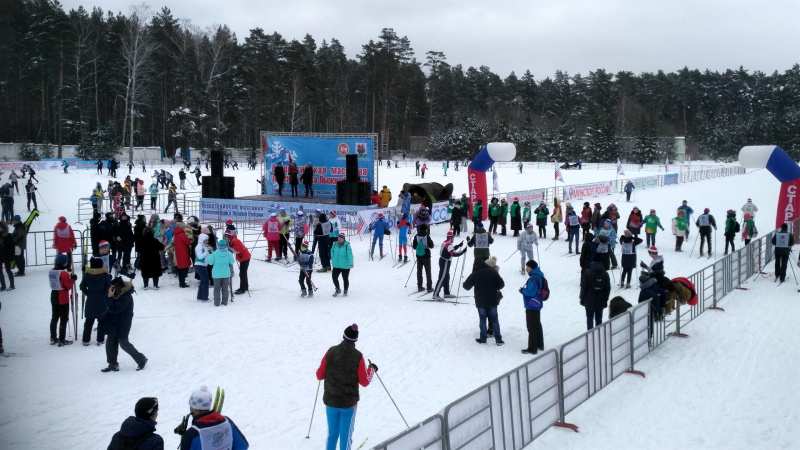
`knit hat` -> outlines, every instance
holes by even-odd
[[[226,230],[223,235],[223,238],[230,238],[234,236],[230,230]]]
[[[648,253],[658,254],[658,250],[656,246],[652,246],[648,248]]]
[[[346,237],[345,233],[342,232],[341,234],[340,232],[338,238],[345,239]]]
[[[452,231],[448,231],[446,234],[447,239],[452,239],[454,235]]]
[[[651,209],[650,212],[652,214],[653,214],[657,211],[655,209]]]
[[[534,260],[529,260],[526,262],[526,266],[532,268],[530,269],[535,269],[538,267],[538,263]]]
[[[747,213],[744,214],[744,219],[749,219],[751,218],[751,214]]]
[[[16,221],[19,222],[21,221],[21,217],[19,215],[15,215],[12,217],[12,221]]]
[[[704,208],[704,213],[708,213],[710,210],[709,208]]]
[[[301,250],[307,250],[308,248],[309,242],[307,241],[303,241],[301,245]]]
[[[750,198],[748,198],[747,201],[750,202],[753,200]]]
[[[601,204],[599,203],[595,203],[594,206],[598,208],[602,207],[601,206]]]
[[[531,229],[535,228],[534,227],[532,223],[528,223],[526,227],[526,229],[530,228]]]
[[[383,218],[384,217],[383,213],[379,213],[377,217],[379,218]]]
[[[121,276],[118,276],[112,280],[111,285],[115,287],[119,286],[123,286],[125,285],[125,281],[124,280]]]
[[[106,247],[110,247],[110,246],[109,242],[105,241],[106,240],[101,240],[98,245],[98,248]]]
[[[526,201],[525,204],[526,206],[530,206],[531,205],[530,201]]]
[[[153,214],[150,216],[150,220],[155,220],[155,221],[159,220],[159,215],[157,214]]]
[[[513,200],[514,201],[518,201],[519,200],[518,197],[514,197]]]
[[[303,216],[304,214],[305,213],[301,210],[298,210],[296,214],[299,216]]]
[[[233,225],[233,223],[234,223],[232,219],[228,219],[227,221],[226,219],[226,224],[229,225]]]
[[[55,265],[58,266],[65,266],[68,262],[68,258],[66,254],[61,253],[56,256],[55,261]]]
[[[205,385],[202,385],[199,390],[195,390],[191,395],[189,400],[189,404],[191,408],[198,410],[205,411],[210,410],[212,406],[212,394]]]
[[[67,220],[64,216],[60,216],[58,219],[59,222],[66,222]]]
[[[143,397],[136,402],[135,409],[135,417],[143,419],[152,419],[152,418],[158,410],[158,399],[154,397]]]
[[[484,226],[482,222],[478,222],[477,225],[478,228],[484,228]]]
[[[354,323],[345,329],[343,335],[343,339],[344,339],[350,342],[357,342],[359,334],[358,325]]]
[[[277,215],[276,213],[272,213],[271,212],[270,217],[276,217]]]
[[[103,267],[103,260],[99,258],[94,258],[94,257],[90,259],[90,268],[98,269]]]
[[[217,244],[219,246],[217,247],[227,248],[228,244],[226,243],[228,242],[223,239],[220,239]]]
[[[606,219],[604,223],[606,223],[610,225],[612,225],[612,221],[610,219]]]
[[[335,210],[331,210],[329,214],[330,215],[335,215],[333,216],[337,215],[337,211]]]

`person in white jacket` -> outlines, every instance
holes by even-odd
[[[743,213],[749,213],[753,219],[754,218],[755,218],[756,213],[758,210],[757,206],[753,203],[751,198],[748,198],[746,203],[743,205],[741,209]]]
[[[197,293],[197,300],[204,301],[209,301],[209,274],[207,268],[206,258],[209,254],[207,246],[208,234],[202,232],[198,237],[198,242],[195,247],[195,262],[194,267],[195,273],[199,276],[200,280]]]
[[[533,247],[538,245],[538,239],[534,231],[534,227],[532,223],[528,223],[525,232],[520,234],[517,240],[517,248],[520,252],[521,258],[520,257],[521,265],[521,272],[524,276],[526,273],[525,269],[527,261],[534,260],[533,253]]]
[[[334,244],[336,243],[339,235],[343,230],[341,230],[341,224],[339,219],[337,216],[337,210],[331,210],[328,217],[328,221],[331,225],[330,240],[330,248],[332,249]]]

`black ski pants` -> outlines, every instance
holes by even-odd
[[[347,291],[349,287],[349,275],[350,269],[333,268],[332,273],[332,279],[336,290],[340,290],[340,287],[338,279],[340,274],[342,274],[344,291]]]
[[[311,275],[314,270],[306,270],[304,271],[301,269],[298,280],[302,291],[306,291],[306,285],[309,292],[313,292],[313,289],[311,279]]]
[[[431,272],[431,257],[419,256],[417,258],[417,284],[418,288],[422,289],[423,285],[423,281],[422,274],[424,270],[426,274],[427,290],[431,290],[433,287]]]
[[[708,252],[710,255],[712,251],[711,240],[711,231],[707,232],[700,232],[699,236],[700,240],[700,254],[703,255],[704,243],[707,243],[708,248]]]
[[[249,291],[249,287],[248,276],[247,272],[249,267],[250,259],[246,259],[248,260],[242,261],[239,265],[239,274],[240,284],[239,291]]]
[[[775,272],[776,278],[779,278],[781,282],[785,282],[786,272],[787,266],[789,258],[789,254],[788,253],[784,255],[779,255],[776,251],[775,260],[776,258],[775,267]]]
[[[118,365],[118,355],[120,347],[133,358],[137,365],[142,365],[147,358],[137,350],[130,342],[127,338],[119,338],[115,336],[109,336],[106,340],[106,347],[105,347],[107,358],[107,363],[110,365]]]
[[[735,245],[734,243],[735,233],[726,233],[725,236],[725,248],[724,250],[727,254],[728,250],[728,247],[730,244],[731,252],[735,252]]]
[[[96,319],[85,318],[82,340],[83,343],[89,343],[91,340],[91,336],[92,330]],[[101,331],[103,327],[98,325],[96,335],[96,339],[98,343],[104,343],[104,335]]]
[[[50,339],[57,339],[61,341],[65,340],[67,323],[69,315],[69,305],[68,303],[61,305],[59,303],[59,291],[51,291],[51,305],[52,313],[50,325]],[[56,335],[56,326],[59,322],[60,320],[58,337]]]
[[[449,296],[450,292],[450,277],[449,272],[452,259],[439,258],[439,274],[437,280],[436,286],[434,292],[434,296],[438,296],[443,288],[444,290],[444,294]]]
[[[544,346],[543,341],[543,330],[540,318],[541,311],[530,309],[526,309],[526,323],[528,334],[528,345],[527,350],[534,352],[538,350],[543,350]]]
[[[6,284],[4,274],[3,276],[2,270],[5,270],[5,272],[8,276],[9,280],[9,287],[15,288],[15,284],[14,277],[11,267],[11,260],[4,261],[0,261],[0,286],[6,289]]]

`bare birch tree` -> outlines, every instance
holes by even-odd
[[[131,8],[131,12],[125,23],[125,30],[121,44],[121,48],[124,65],[126,86],[125,91],[125,114],[123,124],[123,147],[125,139],[125,127],[129,123],[129,160],[133,160],[133,143],[135,126],[135,119],[137,115],[136,106],[143,103],[141,99],[146,97],[143,92],[147,75],[152,71],[152,61],[151,57],[158,44],[153,38],[147,25],[151,14],[149,6],[142,4]]]

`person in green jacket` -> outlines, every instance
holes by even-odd
[[[544,201],[541,201],[540,204],[534,211],[536,215],[539,238],[546,238],[546,221],[549,214],[549,210],[546,205]]]
[[[678,209],[677,213],[677,217],[672,219],[672,232],[676,237],[675,252],[682,252],[681,248],[684,241],[689,235],[688,222],[686,218],[686,211],[682,209]]]
[[[656,216],[656,209],[651,209],[649,215],[645,217],[643,221],[644,223],[646,235],[646,244],[648,248],[656,245],[656,239],[657,227],[664,231],[663,227],[658,216]]]
[[[522,222],[523,228],[527,229],[527,224],[531,222],[531,203],[528,201],[526,201],[522,212]]]
[[[472,211],[472,219],[474,227],[473,231],[475,232],[478,228],[483,228],[482,223],[482,214],[483,210],[482,199],[477,199],[477,203],[473,206]],[[477,225],[481,224],[481,226]]]
[[[350,243],[345,240],[345,233],[340,233],[338,237],[337,242],[333,244],[331,251],[332,278],[335,288],[335,293],[332,295],[335,297],[342,293],[345,298],[348,294],[349,282],[349,275],[350,271],[354,266],[353,254]],[[344,291],[341,291],[338,279],[340,274],[342,274]]]
[[[735,251],[734,239],[736,233],[740,231],[740,227],[736,217],[736,212],[730,208],[727,212],[727,216],[725,224],[725,230],[724,234],[725,238],[725,244],[724,255],[728,255],[728,246],[730,245],[731,249],[731,253]]]
[[[488,230],[490,234],[497,234],[497,225],[498,227],[501,211],[501,207],[497,198],[495,197],[491,199],[489,207],[489,212],[490,226]]]
[[[217,249],[206,257],[206,262],[208,266],[213,266],[211,276],[214,280],[214,303],[217,308],[221,304],[227,306],[229,295],[230,280],[233,274],[233,265],[235,261],[233,253],[229,251],[227,242],[223,239],[220,239],[217,244]]]
[[[506,236],[507,234],[507,229],[506,229],[508,213],[508,205],[504,197],[501,201],[500,208],[499,223],[502,228],[501,235]]]
[[[756,237],[758,233],[755,225],[754,220],[750,213],[745,213],[744,216],[743,226],[742,233],[742,237],[744,241],[745,246],[749,244],[752,238]]]
[[[514,196],[513,202],[510,207],[510,227],[514,232],[513,236],[518,238],[521,228],[522,230],[521,210],[518,198]]]

